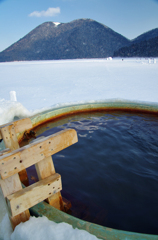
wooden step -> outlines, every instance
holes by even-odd
[[[61,180],[61,176],[57,173],[55,173],[55,174],[48,177],[30,186],[19,191],[8,196],[7,197],[7,202],[10,212],[11,216],[15,216],[21,213],[35,205],[49,197],[54,194],[62,190]]]
[[[67,129],[54,134],[50,136],[33,143],[23,147],[5,155],[0,157],[0,175],[2,179],[5,179],[17,173],[46,158],[70,146],[78,141],[76,131],[72,129]]]

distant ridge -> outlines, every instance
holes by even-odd
[[[133,44],[132,45],[128,47],[124,47],[120,49],[119,50],[114,52],[114,57],[158,57],[158,37],[156,37],[151,39],[143,41]]]
[[[156,28],[141,35],[131,41],[131,45],[129,46],[123,47],[118,50],[114,52],[114,57],[158,57],[158,28]]]
[[[143,41],[146,41],[153,38],[158,37],[158,28],[154,28],[156,29],[153,29],[140,35],[134,39],[132,40],[131,41],[132,45],[133,44]]]
[[[68,23],[60,23],[46,22],[40,25],[33,30],[21,39],[0,53],[0,62],[13,61],[40,60],[63,59],[90,58],[103,58],[113,56],[114,52],[115,51],[122,47],[130,44],[130,40],[129,40],[106,26],[93,20],[89,19],[79,19]]]

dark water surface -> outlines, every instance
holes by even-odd
[[[43,135],[47,136],[61,130],[68,128],[72,128],[76,130],[78,135],[78,143],[54,155],[53,159],[57,174],[61,174],[63,187],[62,195],[71,201],[72,205],[72,210],[71,214],[82,219],[105,226],[118,229],[144,233],[158,234],[158,117],[151,114],[134,114],[119,112],[103,113],[82,114],[66,118],[54,123],[46,124],[38,133],[44,131]]]

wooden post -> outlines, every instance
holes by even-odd
[[[6,148],[8,148],[12,150],[18,149],[19,147],[19,146],[15,130],[13,124],[9,124],[1,128],[1,134],[5,144]],[[1,181],[1,187],[3,194],[5,198],[9,195],[22,189],[21,183],[20,180],[18,173],[16,173],[16,174],[6,179]],[[28,220],[30,216],[29,210],[27,210],[22,213],[14,217],[9,216],[13,229],[14,229],[16,225],[17,225],[21,222],[24,222]],[[23,170],[24,172],[27,170]]]
[[[55,170],[52,158],[51,155],[43,160],[35,164],[36,169],[39,180],[45,179],[53,174],[55,174]],[[64,210],[64,206],[61,194],[62,193],[58,192],[51,196],[47,199],[46,200],[49,204],[58,209],[63,211]]]
[[[25,122],[23,118],[22,120],[21,120],[14,122],[10,124],[7,124],[3,126],[1,126],[1,135],[3,139],[6,148],[12,149],[10,150],[12,151],[16,149],[20,148],[16,134],[15,128],[16,129],[18,130],[16,131],[20,131],[22,129],[18,126],[22,126],[16,122],[18,122],[20,121],[20,123],[23,121],[24,124],[26,124],[26,119]],[[19,176],[22,183],[26,186],[28,186],[29,185],[28,178],[27,174],[26,169],[25,169],[20,172],[19,171]],[[15,127],[14,125],[15,123]]]

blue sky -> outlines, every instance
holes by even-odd
[[[90,18],[106,25],[115,31],[130,39],[132,39],[145,32],[158,27],[158,0],[42,0],[29,0],[25,1],[21,0],[0,0],[0,52],[6,48],[23,37],[29,32],[36,27],[42,23],[48,21],[61,22],[65,23],[76,19],[83,18]]]

